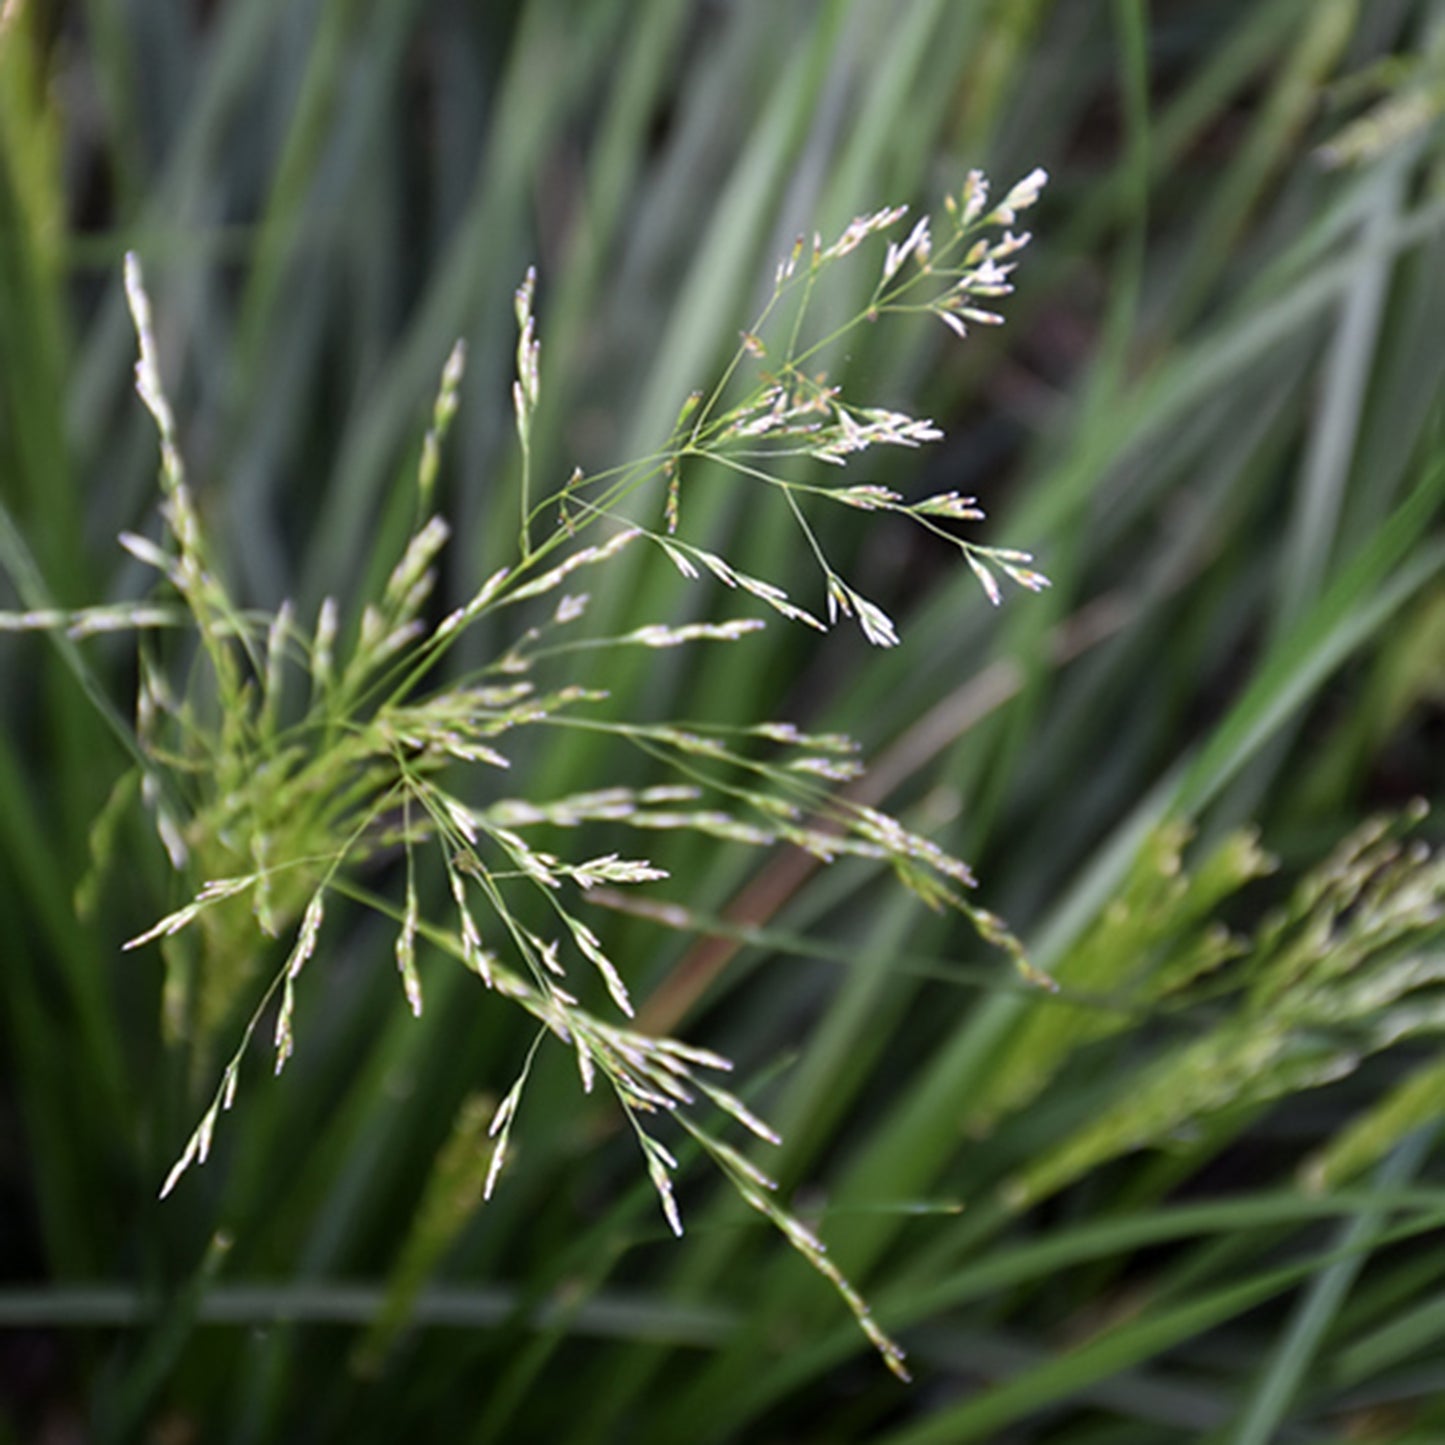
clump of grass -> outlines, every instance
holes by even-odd
[[[813,1232],[776,1202],[774,1181],[693,1112],[709,1103],[763,1142],[779,1138],[718,1076],[731,1065],[715,1052],[611,1022],[583,1003],[572,970],[590,969],[620,1016],[634,1014],[626,973],[572,903],[595,885],[642,885],[667,875],[644,856],[560,857],[536,844],[534,829],[605,820],[644,833],[675,829],[760,847],[787,841],[826,863],[847,856],[885,864],[930,908],[955,910],[1039,983],[1008,927],[966,896],[975,881],[967,865],[889,815],[832,792],[860,771],[851,740],[772,722],[732,728],[616,721],[601,712],[603,691],[540,679],[557,660],[585,650],[739,642],[764,625],[757,617],[646,626],[604,638],[586,633],[587,594],[572,589],[640,543],[659,548],[688,581],[709,575],[781,616],[821,631],[848,616],[877,647],[898,644],[897,624],[831,564],[808,517],[815,505],[900,514],[954,543],[996,605],[999,573],[1031,591],[1048,585],[1026,553],[984,546],[950,527],[983,518],[975,500],[950,491],[913,501],[878,481],[827,487],[812,476],[878,447],[917,447],[942,435],[930,421],[855,401],[811,367],[843,334],[888,314],[929,313],[962,337],[970,324],[993,325],[1027,234],[1012,229],[1046,179],[1036,170],[993,205],[980,172],[947,205],[946,236],[936,244],[927,216],[888,248],[866,306],[823,336],[809,332],[810,304],[827,270],[905,219],[901,206],[858,218],[832,243],[800,241],[778,267],[771,296],[709,394],[694,393],[656,454],[541,494],[530,464],[540,378],[534,271],[515,294],[519,336],[513,397],[522,463],[517,557],[439,621],[428,612],[449,524],[432,508],[441,450],[456,408],[466,357],[460,343],[449,355],[421,450],[412,534],[377,595],[365,600],[348,646],[336,598],[304,620],[288,601],[269,614],[242,608],[225,584],[188,483],[138,259],[127,256],[125,282],[139,343],[136,386],[160,433],[161,536],[122,535],[123,546],[162,577],[168,600],[8,619],[16,627],[65,627],[76,637],[119,627],[143,629],[136,728],[141,793],[174,869],[191,881],[191,898],[125,945],[163,944],[166,962],[165,1012],[172,1034],[192,1040],[204,1067],[214,1038],[255,983],[266,938],[291,937],[288,951],[257,997],[202,1117],[163,1184],[162,1197],[209,1154],[220,1115],[234,1104],[252,1038],[273,1009],[274,1068],[279,1074],[297,1047],[299,987],[337,899],[361,902],[393,919],[400,986],[413,1013],[424,1011],[423,947],[451,956],[530,1019],[532,1046],[485,1130],[493,1143],[481,1190],[489,1198],[502,1172],[534,1059],[547,1036],[573,1050],[584,1091],[603,1081],[632,1129],[670,1229],[683,1232],[672,1181],[678,1162],[655,1128],[670,1117],[840,1294],[890,1368],[903,1375],[902,1357]],[[774,582],[748,574],[685,536],[686,481],[696,464],[708,461],[780,498],[821,571],[826,621]],[[598,785],[560,798],[537,798],[509,775],[519,734],[540,727],[614,736],[667,768],[669,780],[644,788]],[[488,660],[457,675],[447,664],[462,637],[507,612],[516,620],[508,642]],[[446,887],[440,912],[427,907],[422,855],[433,854]],[[399,898],[384,890],[400,872]]]
[[[1198,1033],[1142,1066],[1132,1087],[1022,1169],[1003,1189],[1011,1207],[1029,1207],[1124,1153],[1162,1145],[1189,1131],[1349,1077],[1374,1055],[1437,1036],[1444,1013],[1445,857],[1409,835],[1428,815],[1419,799],[1400,813],[1369,818],[1301,879],[1283,902],[1248,935],[1235,935],[1212,917],[1225,898],[1274,867],[1248,830],[1226,836],[1192,872],[1180,866],[1185,829],[1167,824],[1141,853],[1134,877],[1070,959],[1063,987],[1113,987],[1132,1008],[1188,1017]],[[1088,1016],[1064,1003],[1032,1018],[990,1086],[990,1098],[1011,1109],[1026,1105],[1074,1052],[1124,1025],[1129,1014]],[[1337,1182],[1378,1158],[1421,1119],[1415,1079],[1302,1164],[1301,1181],[1315,1189]]]

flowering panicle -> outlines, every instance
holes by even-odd
[[[950,492],[911,504],[897,490],[874,481],[833,488],[775,470],[784,459],[801,459],[840,468],[877,447],[917,447],[939,440],[943,432],[930,420],[883,408],[856,404],[834,383],[808,365],[839,332],[810,343],[803,341],[805,311],[820,272],[902,221],[906,207],[887,207],[857,218],[829,245],[815,235],[806,268],[801,241],[777,268],[774,291],[756,325],[744,331],[729,377],[749,362],[759,367],[759,383],[750,394],[726,409],[718,408],[722,387],[703,403],[690,396],[674,434],[679,449],[665,459],[667,555],[685,576],[697,576],[697,561],[730,587],[741,585],[787,616],[820,627],[816,619],[766,583],[749,586],[730,568],[683,544],[678,533],[684,463],[700,457],[781,494],[823,570],[829,621],[851,616],[872,644],[889,648],[899,640],[896,625],[846,585],[826,561],[803,504],[821,498],[857,509],[900,511],[959,548],[990,601],[1001,601],[996,571],[1034,592],[1048,585],[1026,554],[990,548],[941,526],[941,521],[972,522],[984,518],[975,501]],[[997,326],[1004,320],[993,304],[1012,293],[1015,258],[1031,237],[1014,229],[1021,213],[1036,205],[1048,176],[1037,169],[1018,182],[990,209],[987,178],[971,171],[959,195],[945,199],[951,234],[940,242],[927,215],[918,219],[903,239],[889,241],[872,295],[854,324],[890,314],[932,314],[960,338],[972,326]],[[785,322],[780,313],[784,297],[799,284],[804,288],[796,313]],[[769,340],[770,322],[786,328],[781,346]]]
[[[139,263],[128,256],[125,283],[140,345],[136,385],[160,432],[163,537],[124,534],[121,543],[174,593],[174,602],[0,616],[0,630],[55,626],[79,637],[126,628],[193,626],[203,644],[206,672],[174,679],[149,654],[141,657],[136,733],[143,798],[174,867],[190,875],[189,899],[125,946],[159,942],[167,958],[166,1015],[204,1044],[222,1026],[275,939],[290,938],[162,1192],[209,1156],[219,1115],[235,1102],[243,1059],[263,1018],[272,1016],[276,1071],[290,1059],[324,920],[337,903],[370,902],[395,922],[394,963],[408,1010],[420,1015],[428,954],[450,955],[499,1000],[524,1010],[536,1031],[522,1069],[492,1114],[484,1195],[499,1185],[536,1051],[549,1036],[573,1051],[584,1091],[605,1081],[632,1127],[668,1228],[684,1230],[673,1182],[679,1163],[657,1132],[666,1120],[690,1133],[732,1183],[835,1288],[894,1370],[902,1358],[812,1231],[777,1204],[774,1183],[738,1149],[699,1124],[692,1111],[709,1106],[765,1143],[779,1138],[747,1104],[706,1076],[730,1066],[710,1051],[610,1023],[581,997],[631,1017],[633,963],[577,916],[581,898],[666,881],[668,871],[629,850],[552,851],[556,829],[622,827],[649,834],[680,830],[744,847],[790,844],[825,862],[844,856],[888,866],[929,906],[955,908],[1027,970],[1020,947],[997,919],[966,901],[972,873],[935,843],[837,792],[861,772],[850,740],[778,722],[731,728],[619,721],[605,712],[606,693],[541,675],[582,648],[742,643],[763,625],[757,618],[646,623],[605,638],[585,635],[589,603],[574,574],[616,561],[638,537],[655,544],[687,581],[711,580],[817,631],[851,617],[874,646],[897,646],[897,624],[829,564],[804,509],[829,501],[854,511],[902,513],[958,546],[991,598],[1000,598],[995,572],[1030,590],[1047,585],[1024,551],[983,546],[950,530],[983,518],[975,500],[948,490],[911,502],[900,488],[867,479],[833,487],[808,478],[884,447],[916,449],[942,436],[932,420],[854,400],[816,369],[831,336],[808,340],[803,316],[820,273],[899,225],[907,209],[894,205],[857,218],[832,243],[799,241],[778,266],[774,294],[713,393],[692,392],[658,455],[594,478],[575,471],[552,496],[533,504],[530,446],[542,394],[534,269],[514,294],[518,334],[512,395],[522,467],[518,555],[438,621],[429,611],[450,526],[433,508],[442,443],[457,409],[466,356],[459,342],[447,356],[417,464],[415,526],[373,597],[355,600],[358,624],[342,627],[342,604],[329,596],[304,624],[288,601],[266,616],[237,608],[208,556],[200,515],[189,493]],[[1034,171],[989,210],[987,182],[975,172],[947,207],[952,233],[941,238],[927,216],[887,243],[878,280],[855,326],[891,313],[933,313],[955,331],[999,320],[989,305],[1012,290],[1017,216],[1036,202],[1045,176]],[[774,584],[683,536],[682,490],[700,459],[779,494],[821,568],[826,622]],[[529,754],[522,731],[540,727],[614,738],[676,774],[677,782],[584,789],[550,800],[499,793]],[[456,642],[482,620],[519,619],[487,661],[441,681]],[[664,491],[656,530],[620,506],[636,488],[660,480]],[[759,383],[735,405],[723,396],[743,363],[758,367]],[[362,885],[372,875],[394,879],[395,903]],[[446,906],[429,917],[426,859]],[[795,287],[801,303],[779,338],[776,321]],[[652,903],[656,917],[687,921],[680,904]],[[173,940],[186,929],[196,944],[183,961]],[[785,459],[807,476],[776,472]]]

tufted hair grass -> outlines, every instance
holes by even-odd
[[[775,722],[730,725],[642,723],[598,714],[607,691],[551,677],[581,652],[741,643],[763,619],[646,624],[609,637],[587,630],[586,578],[636,546],[657,547],[687,583],[708,577],[777,616],[820,632],[849,617],[875,647],[897,646],[897,625],[831,563],[807,513],[823,506],[901,515],[954,545],[996,606],[1000,574],[1036,593],[1048,584],[1026,552],[983,545],[955,527],[983,519],[977,500],[949,491],[912,500],[879,482],[824,486],[798,463],[841,467],[876,448],[925,446],[943,435],[931,422],[845,396],[815,363],[852,330],[891,315],[932,315],[961,338],[972,325],[995,326],[1027,233],[1013,229],[1046,181],[1038,169],[994,202],[979,171],[946,203],[946,232],[936,244],[926,216],[887,248],[862,308],[820,336],[811,327],[810,303],[835,266],[905,220],[901,205],[854,219],[833,242],[799,240],[776,268],[771,294],[710,392],[692,391],[664,444],[648,456],[544,490],[530,467],[541,374],[534,269],[518,289],[514,414],[521,457],[517,556],[441,617],[428,612],[450,526],[432,507],[441,451],[458,406],[466,353],[459,341],[447,357],[417,466],[414,528],[376,595],[323,601],[309,624],[288,599],[269,613],[241,607],[227,587],[187,479],[139,258],[126,256],[125,285],[139,346],[135,385],[160,439],[160,536],[122,533],[121,544],[160,579],[156,600],[62,613],[42,610],[8,616],[11,628],[63,628],[72,640],[121,628],[181,635],[141,649],[134,750],[141,759],[135,782],[163,847],[194,896],[124,945],[161,944],[166,962],[165,1008],[170,1027],[206,1060],[240,999],[255,998],[205,1110],[159,1190],[163,1199],[209,1154],[221,1114],[232,1109],[253,1038],[270,1017],[277,1075],[297,1049],[303,978],[325,963],[327,909],[340,899],[374,908],[396,926],[394,954],[407,1007],[423,1014],[423,965],[448,955],[516,1010],[531,1039],[520,1072],[491,1115],[484,1199],[498,1185],[538,1049],[549,1037],[573,1052],[584,1093],[603,1081],[633,1134],[670,1230],[684,1233],[672,1180],[679,1162],[658,1131],[670,1120],[837,1291],[889,1367],[904,1377],[903,1355],[808,1225],[775,1201],[777,1183],[707,1121],[707,1105],[772,1146],[780,1136],[714,1076],[732,1066],[716,1052],[611,1022],[587,1005],[572,973],[589,968],[618,1014],[635,1014],[625,971],[573,902],[597,886],[644,885],[669,875],[643,856],[560,857],[531,841],[532,830],[599,822],[646,835],[675,830],[764,849],[785,841],[823,865],[850,858],[885,865],[929,907],[957,911],[1033,985],[1051,987],[1001,920],[967,898],[976,881],[966,864],[894,818],[835,789],[860,775],[852,740]],[[827,620],[688,537],[684,521],[691,474],[704,464],[778,499],[821,572]],[[509,755],[526,729],[601,734],[642,752],[667,779],[636,789],[599,776],[565,797],[543,797]],[[446,664],[473,631],[502,618],[504,641],[490,660],[458,670]],[[424,906],[426,853],[446,882],[441,908]],[[267,939],[290,938],[281,964],[258,984]],[[349,648],[339,633],[342,611],[360,612]]]
[[[0,912],[9,942],[0,995],[8,1259],[0,1323],[32,1332],[0,1360],[23,1436],[88,1415],[93,1434],[390,1440],[425,1427],[474,1440],[1057,1440],[1439,1439],[1440,1309],[1439,822],[1409,801],[1440,796],[1441,365],[1440,32],[1432,1],[967,6],[870,0],[793,6],[511,0],[491,7],[135,4],[5,8],[0,41],[0,606]],[[948,258],[953,219],[848,222],[865,201],[962,192],[973,160],[999,176],[1051,171],[1020,294],[929,308]],[[123,253],[144,256],[156,377],[194,524],[195,566],[183,568],[150,416],[131,396]],[[826,1277],[798,1263],[818,1240],[923,1386],[898,1390]],[[253,1025],[208,1162],[156,1197]],[[741,1179],[806,1233],[770,1228],[684,1120],[778,1183]],[[1052,992],[983,944],[978,900],[1006,915]],[[411,565],[437,579],[389,661],[349,673],[400,631]],[[1046,557],[1050,588],[996,609],[986,589],[1029,585],[1023,546]],[[886,820],[979,873],[977,890],[904,847]],[[681,1053],[626,1058],[636,1039],[703,1044],[733,1075]],[[641,1144],[602,1060],[669,1103],[632,1104]],[[782,1141],[768,1144],[706,1096],[717,1083]],[[197,904],[178,931],[119,954],[118,942]],[[455,633],[435,634],[504,568],[508,578]],[[760,323],[797,230],[808,232],[781,300]],[[868,319],[880,282],[913,287]],[[587,552],[548,592],[514,595]],[[812,257],[858,238],[809,285]],[[688,1235],[676,1248],[657,1175]]]

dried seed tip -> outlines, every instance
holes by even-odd
[[[506,1156],[507,1138],[498,1139],[494,1146],[483,1190],[483,1201],[490,1201]]]
[[[806,742],[805,735],[791,722],[769,722],[755,725],[747,730],[755,735],[783,744],[793,744]]]
[[[578,948],[597,969],[613,1001],[625,1015],[632,1018],[634,1011],[627,989],[615,966],[602,950],[596,935],[585,925],[568,916],[567,921]]]
[[[180,481],[181,467],[175,444],[175,423],[161,380],[154,336],[151,307],[137,253],[128,250],[124,259],[124,283],[128,303],[137,337],[139,355],[135,370],[135,381],[137,392],[155,420],[161,439],[165,478],[172,487]],[[178,532],[184,523],[177,524]]]
[[[663,1037],[649,1041],[658,1052],[676,1057],[697,1065],[722,1072],[731,1072],[733,1065],[729,1059],[712,1050],[685,1043],[675,1038]]]
[[[435,631],[438,637],[447,635],[475,617],[497,596],[511,575],[511,569],[504,567],[492,574],[464,608],[458,609],[443,619]]]
[[[1013,289],[1011,285],[1003,286],[999,292],[993,293],[981,288],[1001,284],[994,278],[996,274],[1006,275],[1013,269],[1012,265],[997,268],[997,274],[987,269],[1027,246],[1033,238],[1030,232],[1015,233],[1006,230],[1002,238],[990,247],[987,258],[980,270],[977,284],[972,288],[977,294],[1009,294]]]
[[[1015,965],[1018,972],[1027,984],[1049,994],[1059,994],[1061,986],[1057,980],[1028,961],[1026,957],[1020,955],[1015,957]]]
[[[656,539],[667,557],[681,574],[688,580],[696,580],[700,575],[696,566],[677,547],[659,539]]]
[[[536,283],[536,265],[529,265],[522,281],[514,293],[514,310],[519,327],[525,327],[532,311],[532,304]]]
[[[720,581],[729,588],[736,588],[739,582],[738,575],[721,557],[699,548],[690,548],[690,553]]]
[[[972,224],[982,213],[987,203],[989,184],[985,174],[979,169],[969,171],[960,194],[958,210],[958,222],[961,228]]]
[[[173,1166],[166,1178],[159,1193],[158,1198],[163,1200],[172,1192],[181,1177],[195,1160],[200,1136],[196,1132],[188,1142],[184,1152]]]
[[[421,1017],[423,1004],[420,981],[415,964],[415,939],[418,926],[418,901],[414,883],[409,881],[402,925],[396,944],[396,959],[406,997],[414,1016]]]
[[[951,491],[929,497],[916,504],[910,509],[918,513],[942,516],[957,520],[975,521],[984,519],[985,515],[974,497],[966,496]]]
[[[797,264],[807,244],[805,237],[800,234],[795,239],[794,243],[788,255],[779,262],[775,274],[775,289],[780,287],[795,274]]]
[[[920,269],[927,269],[931,251],[931,242],[928,216],[919,220],[906,240],[901,243],[890,243],[885,260],[882,279],[885,284],[891,280],[911,254],[916,256]]]
[[[840,762],[834,758],[809,755],[791,760],[786,766],[791,771],[814,775],[830,781],[843,782],[854,780],[863,775],[863,769],[859,764],[852,762]]]
[[[700,640],[734,641],[750,633],[763,629],[766,625],[761,619],[738,619],[721,624],[699,623],[673,627],[657,624],[641,627],[619,638],[620,642],[636,644],[654,648],[666,648]]]
[[[895,625],[883,610],[849,587],[834,575],[828,578],[829,621],[835,621],[838,610],[845,615],[856,615],[864,635],[871,644],[882,647],[897,646],[899,639]]]
[[[931,311],[956,335],[963,340],[967,338],[967,329],[963,321],[950,310],[935,306]]]
[[[531,410],[536,406],[539,395],[539,361],[540,345],[535,336],[535,319],[532,308],[536,282],[536,267],[529,267],[523,282],[515,294],[515,311],[519,334],[516,356],[517,380],[514,386],[514,402],[524,443]]]
[[[285,645],[291,633],[294,620],[294,606],[290,599],[286,599],[273,617],[267,632],[264,690],[265,718],[274,722],[278,713],[284,673]]]
[[[559,960],[560,945],[556,939],[543,940],[535,936],[530,936],[529,940],[537,950],[537,954],[547,971],[556,977],[565,977],[565,971]]]
[[[295,978],[314,951],[320,926],[324,916],[325,891],[322,887],[316,891],[308,903],[295,947],[286,967],[287,980]]]
[[[221,900],[235,896],[254,885],[258,879],[256,873],[208,881],[190,903],[164,917],[149,929],[122,944],[123,951],[128,951],[162,936],[170,936],[189,924],[206,907]]]
[[[119,534],[118,539],[122,547],[138,560],[174,580],[176,575],[174,564],[175,559],[154,543],[148,539],[128,531],[124,531]]]
[[[403,554],[387,581],[384,594],[388,601],[395,605],[410,599],[409,595],[423,578],[428,567],[444,546],[450,535],[450,527],[440,514],[433,516],[411,537]]]
[[[148,295],[145,289],[142,267],[138,254],[132,250],[127,250],[124,255],[123,264],[124,283],[128,304],[137,333],[147,341],[151,330],[151,315]]]
[[[197,1163],[204,1163],[208,1157],[213,1138],[219,1110],[217,1105],[214,1101],[202,1119],[196,1132],[197,1142]]]
[[[567,593],[560,601],[554,613],[552,621],[557,625],[565,625],[580,618],[585,612],[590,599],[588,594],[571,595]]]
[[[575,1053],[578,1065],[580,1080],[584,1094],[591,1094],[595,1083],[596,1071],[588,1046],[578,1036],[574,1041]]]
[[[515,590],[511,595],[511,602],[544,593],[559,584],[563,579],[580,566],[597,564],[614,556],[641,534],[640,529],[628,528],[618,533],[600,545],[581,549],[540,577]]]
[[[872,484],[865,484],[831,489],[828,494],[834,501],[862,510],[871,511],[894,508],[903,502],[902,496],[888,488]]]
[[[1051,584],[1050,579],[1043,574],[1031,569],[1006,566],[1004,570],[1017,583],[1030,591],[1039,592],[1048,588]]]
[[[696,389],[689,392],[680,407],[674,427],[674,431],[680,430],[684,423],[688,421],[703,399],[703,394],[701,390]],[[577,474],[580,480],[580,468]]]
[[[294,1042],[292,1027],[295,1000],[294,995],[293,975],[288,973],[284,987],[282,1003],[276,1023],[274,1039],[276,1054],[274,1069],[276,1076],[281,1073],[285,1064],[294,1050]]]
[[[603,882],[622,883],[639,883],[666,879],[670,874],[643,859],[622,859],[616,853],[584,861],[569,869],[574,879],[584,888],[594,887]]]
[[[464,339],[458,338],[451,349],[443,368],[441,383],[436,406],[435,419],[438,426],[449,420],[456,407],[457,393],[465,372],[467,353],[467,345]]]
[[[662,1147],[643,1135],[648,1173],[658,1195],[667,1223],[676,1237],[683,1236],[683,1226],[664,1159],[670,1157]]]
[[[703,1085],[704,1093],[759,1139],[776,1146],[781,1146],[782,1138],[774,1129],[752,1111],[738,1098],[728,1091],[712,1085]],[[776,1184],[758,1171],[755,1176],[762,1187],[775,1188]]]
[[[890,1349],[880,1350],[881,1356],[886,1366],[893,1375],[904,1384],[911,1384],[913,1377],[905,1365],[906,1353],[899,1347],[895,1345]]]
[[[495,1138],[509,1123],[519,1102],[521,1082],[519,1079],[503,1098],[494,1113],[487,1130],[488,1137]]]
[[[840,258],[852,252],[870,236],[891,226],[906,214],[908,209],[905,205],[884,208],[869,214],[855,218],[833,245],[818,254],[817,259],[827,261]],[[819,252],[819,245],[815,238],[815,252]]]
[[[324,598],[319,608],[312,646],[312,671],[318,690],[324,690],[332,682],[334,648],[339,622],[339,612],[335,599],[329,596]]]
[[[967,562],[981,583],[988,598],[994,606],[1000,606],[1002,599],[1000,589],[996,580],[990,570],[977,560],[971,553],[966,551],[964,555]]]
[[[1010,190],[999,209],[1015,212],[1030,208],[1037,202],[1049,178],[1046,169],[1037,167]]]

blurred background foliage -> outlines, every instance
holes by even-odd
[[[149,582],[113,539],[155,516],[155,433],[135,397],[120,256],[142,254],[191,477],[234,586],[249,605],[348,599],[389,568],[410,522],[415,455],[443,358],[461,335],[471,358],[438,496],[457,529],[443,584],[453,602],[507,558],[516,536],[512,287],[536,262],[545,372],[532,466],[554,479],[647,452],[731,351],[794,237],[896,201],[927,209],[977,165],[1004,187],[1040,164],[1052,173],[1005,327],[958,342],[929,318],[871,328],[828,364],[857,391],[940,421],[948,440],[850,480],[978,495],[990,540],[1033,549],[1055,586],[992,610],[951,548],[874,516],[827,539],[902,627],[898,650],[776,625],[737,647],[608,663],[605,683],[635,716],[795,721],[857,735],[875,764],[857,790],[971,861],[980,891],[1065,986],[1052,999],[1020,988],[1006,961],[859,862],[817,873],[801,855],[672,843],[655,896],[690,911],[685,929],[598,906],[595,917],[652,1027],[722,1050],[786,1142],[764,1162],[910,1351],[915,1386],[897,1385],[824,1285],[705,1169],[682,1179],[687,1238],[673,1242],[607,1100],[581,1097],[568,1059],[541,1053],[499,1192],[481,1209],[485,1127],[530,1038],[460,970],[433,959],[422,1020],[400,999],[386,930],[359,916],[307,977],[287,1076],[250,1084],[211,1161],[162,1205],[155,1194],[215,1079],[215,1049],[166,1025],[160,959],[118,945],[184,899],[141,810],[107,802],[128,763],[100,711],[133,707],[133,643],[0,637],[0,921],[4,1046],[0,1062],[0,1439],[487,1440],[1422,1441],[1445,1436],[1438,1363],[1445,1340],[1441,872],[1412,799],[1439,795],[1444,761],[1445,6],[1437,0],[498,0],[9,1],[0,29],[0,557],[11,610],[138,597]],[[815,608],[789,526],[722,476],[701,474],[684,499],[692,534]],[[717,596],[632,553],[593,600],[622,625],[708,616]],[[567,740],[518,766],[533,797],[649,778],[637,759]]]

